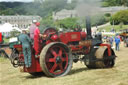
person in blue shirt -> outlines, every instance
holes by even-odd
[[[27,68],[31,66],[31,40],[28,35],[27,35],[25,30],[22,30],[22,35],[21,33],[18,37],[18,39],[22,44],[23,53],[24,55],[25,67],[27,67]]]
[[[120,38],[116,36],[115,39],[115,50],[118,51],[120,50],[119,46],[120,42]]]

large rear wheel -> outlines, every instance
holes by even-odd
[[[63,76],[67,74],[71,69],[73,60],[71,56],[70,50],[65,44],[57,42],[53,42],[55,43],[51,43],[45,46],[42,51],[40,55],[40,64],[43,71],[47,76],[54,77]]]

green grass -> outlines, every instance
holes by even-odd
[[[111,32],[109,31],[113,28],[118,32],[123,29],[128,29],[128,25],[123,25],[121,29],[120,26],[121,25],[113,25],[115,26],[110,25],[105,27],[100,28],[100,31],[104,30],[103,29],[107,31],[105,32]]]
[[[77,62],[79,63],[74,63],[72,69],[68,75],[62,77],[52,78],[48,77],[44,75],[41,77],[34,77],[27,73],[21,73],[19,70],[19,68],[14,68],[9,61],[5,59],[5,62],[3,62],[3,58],[1,63],[0,61],[0,85],[128,85],[128,52],[127,54],[128,48],[124,48],[122,43],[119,53],[118,51],[116,51],[116,55],[117,55],[115,67],[106,69],[88,69],[83,63]],[[1,61],[1,57],[0,59]]]
[[[0,56],[0,63],[3,62],[8,62],[8,59]]]

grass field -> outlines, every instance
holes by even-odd
[[[73,64],[73,67],[71,71],[68,75],[64,76],[65,77],[50,78],[44,75],[40,77],[34,77],[27,73],[21,73],[18,68],[13,68],[8,59],[6,59],[0,58],[0,85],[128,85],[128,52],[128,48],[124,48],[122,44],[121,49],[119,52],[116,52],[117,57],[115,66],[114,68],[104,69],[88,69],[84,64],[80,62],[76,63]]]
[[[109,33],[112,28],[116,29],[116,31],[120,31],[122,29],[128,29],[128,25],[123,25],[121,29],[120,26],[121,25],[113,25],[115,26],[110,25],[105,27],[100,28],[100,30],[104,30],[103,29],[107,31],[107,33],[108,31]]]

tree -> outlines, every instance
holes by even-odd
[[[126,24],[128,24],[128,10],[122,10],[118,12],[111,17],[110,22],[112,25],[113,23],[114,20],[114,24],[117,25],[121,23]]]
[[[79,19],[76,18],[66,18],[62,20],[59,20],[55,22],[56,26],[60,27],[61,24],[61,28],[62,27],[66,29],[71,29],[76,28],[78,24],[77,20]]]
[[[66,4],[66,0],[46,0],[46,1],[40,4],[40,6],[38,14],[44,17],[45,16],[46,16],[50,13],[51,15],[53,11],[59,11],[64,8],[67,3]]]
[[[122,6],[128,6],[128,0],[120,0]]]
[[[128,6],[128,0],[102,0],[103,4],[103,6]]]
[[[44,18],[41,20],[41,25],[43,26],[40,27],[42,31],[42,27],[44,30],[44,28],[51,27],[55,27],[54,22],[52,18],[52,16],[48,15],[48,16]]]

